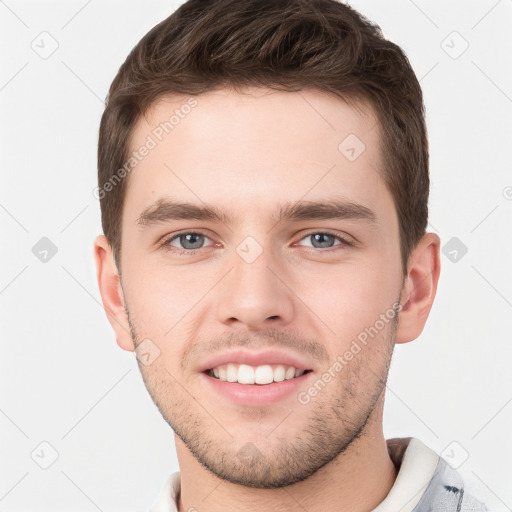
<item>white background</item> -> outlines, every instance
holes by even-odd
[[[180,2],[163,1],[79,0],[54,1],[0,0],[0,71],[1,143],[0,224],[2,244],[0,274],[0,511],[141,511],[149,508],[169,474],[178,469],[172,431],[161,417],[144,387],[133,355],[118,348],[102,307],[95,277],[92,249],[93,238],[101,232],[99,202],[95,199],[97,131],[107,89],[128,52],[149,29],[170,14]],[[362,0],[350,4],[381,26],[385,35],[405,49],[424,89],[430,138],[431,170],[430,230],[439,233],[443,245],[456,236],[469,250],[454,263],[443,254],[440,285],[428,325],[418,340],[396,348],[389,380],[384,423],[386,437],[414,436],[456,463],[469,456],[458,469],[470,485],[477,486],[495,511],[511,510],[512,352],[512,176],[510,158],[512,115],[511,30],[512,4],[510,0],[453,1],[399,0],[389,2]],[[48,237],[59,250],[46,264],[37,259],[31,248],[43,237]],[[44,46],[48,50],[58,43],[56,51],[44,60],[31,46]],[[47,470],[38,465],[51,462],[52,448],[39,443],[48,442],[59,456]],[[466,40],[470,47],[459,56]]]

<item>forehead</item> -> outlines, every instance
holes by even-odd
[[[245,209],[257,207],[262,214],[267,207],[272,214],[276,205],[301,199],[312,200],[333,196],[346,198],[377,210],[394,206],[383,181],[379,126],[371,109],[362,103],[349,104],[337,97],[317,90],[288,92],[257,88],[248,88],[241,92],[219,89],[195,96],[167,96],[156,102],[138,122],[132,135],[130,151],[139,155],[129,174],[123,214],[130,223],[153,202],[168,195],[197,203],[203,202],[220,204],[231,212],[247,213]]]

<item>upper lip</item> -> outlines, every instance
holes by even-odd
[[[200,366],[199,371],[204,371],[218,367],[229,363],[240,364],[246,364],[252,366],[258,366],[268,364],[290,366],[300,370],[312,370],[311,363],[306,362],[295,356],[287,353],[274,350],[268,350],[257,352],[253,352],[246,350],[235,350],[215,355],[209,358]]]

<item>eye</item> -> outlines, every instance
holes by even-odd
[[[190,253],[208,246],[204,246],[205,240],[212,240],[204,234],[197,232],[184,232],[175,235],[165,240],[162,244],[163,247],[170,250],[175,250],[180,253]],[[208,245],[214,245],[212,243]]]
[[[206,234],[194,231],[189,231],[176,234],[166,238],[161,244],[162,248],[179,254],[186,255],[193,254],[197,251],[206,247],[213,246],[216,244]],[[321,249],[316,252],[328,252],[336,249],[339,245],[341,249],[355,244],[345,236],[340,233],[319,232],[317,231],[306,234],[300,241],[309,240],[311,244],[305,246],[314,249]],[[210,242],[205,246],[206,241]]]
[[[330,249],[337,246],[352,246],[353,244],[348,238],[344,236],[339,233],[335,234],[327,232],[310,232],[300,240],[310,240],[312,245],[308,246],[317,249]],[[335,244],[336,240],[341,243]]]

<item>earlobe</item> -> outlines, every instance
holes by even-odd
[[[396,343],[405,343],[416,339],[422,332],[434,301],[440,272],[440,239],[435,233],[426,233],[421,239],[410,255],[408,266],[408,272],[403,284],[401,299],[402,308],[401,308],[396,336]]]
[[[113,257],[111,246],[107,238],[103,235],[99,235],[95,240],[94,245],[94,253],[97,275],[97,279],[103,304],[108,320],[115,332],[117,344],[126,351],[133,351],[134,347],[125,306],[125,301],[118,270]]]

